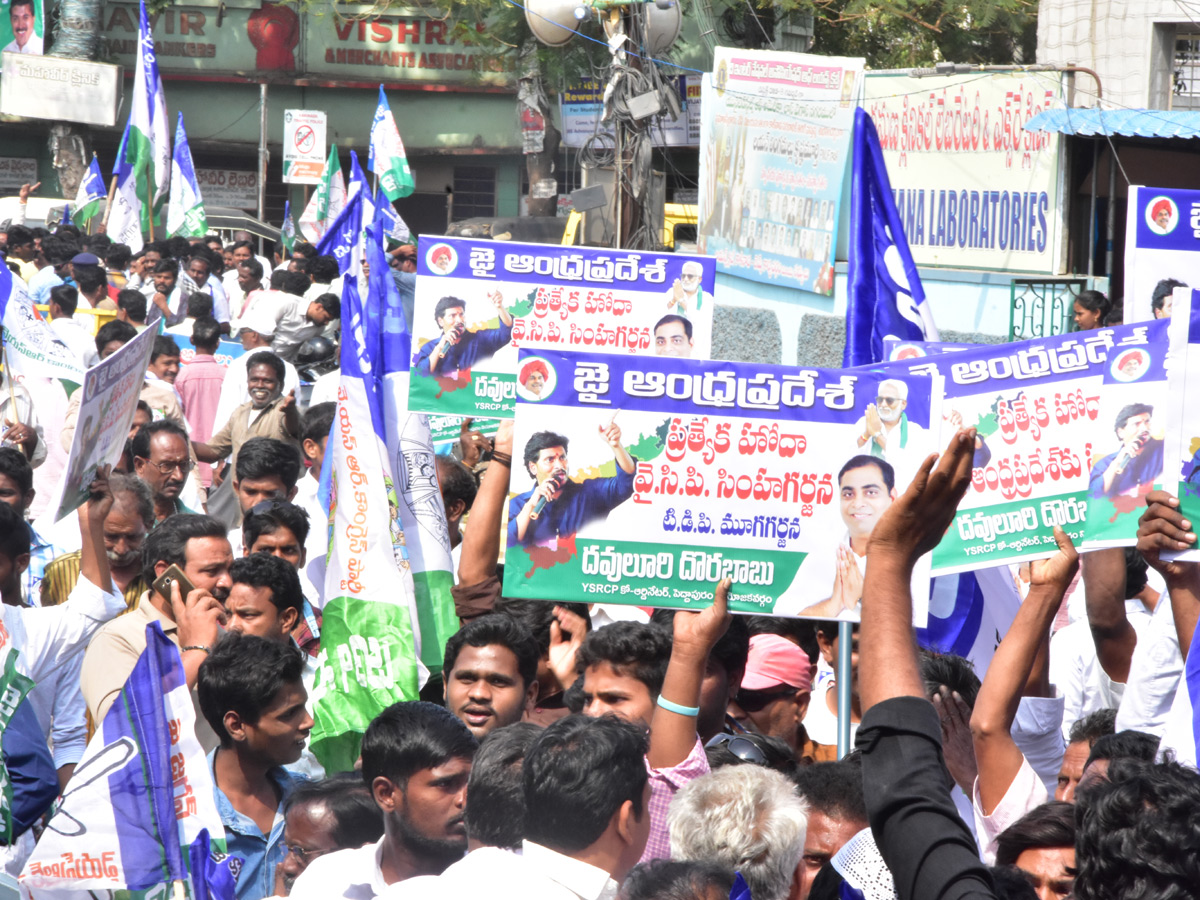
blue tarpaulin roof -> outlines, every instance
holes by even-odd
[[[1088,108],[1084,109],[1054,109],[1041,112],[1024,124],[1025,131],[1050,132],[1088,136],[1120,136],[1156,138],[1200,138],[1200,112],[1137,109],[1109,110]]]

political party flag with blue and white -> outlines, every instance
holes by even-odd
[[[321,240],[330,223],[337,219],[346,204],[347,198],[345,183],[341,170],[337,146],[332,144],[320,181],[301,215],[298,223],[300,231],[306,240],[315,245]]]
[[[83,382],[85,369],[78,355],[59,340],[47,321],[38,314],[24,283],[6,267],[0,265],[0,324],[3,328],[4,359],[8,377],[23,379],[55,378],[63,381],[69,393]]]
[[[379,314],[368,315],[359,288],[362,242],[356,239],[347,256],[351,261],[344,278],[341,302],[342,335],[338,400],[325,462],[331,470],[329,489],[329,551],[327,559],[321,649],[313,694],[314,725],[310,747],[327,772],[350,771],[359,754],[362,735],[378,712],[399,700],[417,700],[423,672],[418,662],[415,593],[388,450],[382,401],[383,354],[382,323]],[[362,190],[351,201],[348,234],[361,234]]]
[[[0,697],[4,698],[0,705],[0,745],[2,745],[4,732],[20,704],[34,685],[33,680],[17,670],[18,649],[14,648],[6,629],[0,629]],[[0,842],[5,846],[12,846],[15,838],[13,831],[14,821],[14,793],[4,760],[0,757]]]
[[[377,190],[375,200],[376,216],[382,220],[384,238],[398,244],[408,243],[411,239],[411,231],[400,215],[394,208],[384,192],[381,185]]]
[[[296,225],[290,213],[290,200],[285,200],[285,207],[281,229],[281,240],[285,250],[290,258],[296,239]]]
[[[203,237],[208,230],[205,208],[188,143],[182,110],[178,115],[172,161],[170,190],[166,228],[168,236]]]
[[[317,254],[322,255],[332,255],[338,260],[339,275],[345,275],[353,267],[357,269],[361,262],[361,257],[356,258],[355,253],[361,244],[363,224],[372,222],[375,208],[371,205],[364,174],[358,162],[357,154],[351,150],[350,181],[347,190],[347,203],[327,229],[317,245]]]
[[[383,397],[386,443],[393,453],[391,461],[399,504],[399,511],[414,584],[420,658],[427,670],[441,672],[445,642],[459,627],[451,592],[454,568],[444,505],[437,478],[436,457],[428,416],[408,411],[411,352],[411,334],[405,317],[399,291],[381,244],[387,224],[386,210],[392,207],[385,197],[380,197],[376,221],[364,247],[369,266],[370,309],[377,314],[382,327]]]
[[[233,900],[235,880],[225,849],[225,832],[217,810],[212,776],[194,729],[195,713],[178,650],[155,621],[146,627],[147,646],[86,749],[20,878],[23,885],[40,897],[44,891],[129,891],[164,897],[179,882],[192,900]]]
[[[1007,632],[1022,601],[1008,566],[1000,566],[952,575],[934,577],[931,581],[927,627],[916,630],[917,642],[924,648],[965,657],[973,663],[977,675],[982,679],[1002,638]]]
[[[140,2],[138,45],[139,51],[135,66],[130,114],[118,152],[114,174],[120,179],[133,175],[133,194],[141,204],[139,214],[142,231],[150,231],[151,217],[158,221],[161,206],[168,193],[171,163],[171,139],[163,84],[158,69],[153,37],[144,0]]]
[[[381,83],[379,90],[379,96],[370,134],[369,167],[379,178],[379,185],[390,201],[411,195],[415,189],[415,181],[408,163],[404,146]]]
[[[850,367],[884,361],[883,341],[890,336],[904,340],[939,340],[938,336],[895,204],[879,139],[872,118],[860,107],[855,110],[846,335],[843,366]]]
[[[105,199],[107,195],[102,174],[97,158],[94,156],[81,182],[74,201],[73,223],[80,226],[85,226],[99,211],[100,202]]]

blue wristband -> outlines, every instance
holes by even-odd
[[[657,700],[657,705],[666,710],[683,716],[698,717],[700,711],[699,707],[690,707],[675,703],[667,699],[660,694]]]

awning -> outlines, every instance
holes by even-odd
[[[1029,132],[1048,132],[1088,136],[1117,136],[1159,138],[1200,138],[1200,112],[1137,109],[1113,110],[1087,108],[1083,109],[1051,109],[1035,115],[1023,127]]]

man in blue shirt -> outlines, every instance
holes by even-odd
[[[303,654],[294,646],[238,632],[228,632],[214,646],[199,670],[197,687],[200,709],[221,743],[209,756],[218,811],[225,828],[227,852],[243,861],[237,872],[236,900],[261,900],[274,894],[275,870],[287,853],[284,838],[284,805],[297,780],[281,767],[299,760],[314,722],[306,710],[307,695],[302,682]]]
[[[1122,446],[1119,450],[1100,459],[1091,470],[1089,492],[1093,498],[1112,497],[1136,491],[1140,486],[1152,483],[1161,475],[1164,459],[1164,441],[1151,436],[1150,425],[1154,407],[1136,402],[1121,409],[1115,422],[1115,433]]]
[[[598,426],[598,430],[609,445],[616,460],[616,474],[610,477],[585,479],[578,482],[570,480],[567,456],[568,438],[550,431],[536,432],[525,446],[524,461],[527,470],[536,482],[535,487],[510,500],[508,542],[512,544],[548,546],[558,539],[573,535],[588,522],[604,516],[632,495],[635,461],[621,443],[621,432],[614,420],[606,426]]]
[[[415,363],[418,373],[424,376],[456,377],[458,371],[471,368],[478,361],[489,357],[511,341],[513,318],[503,304],[503,296],[497,291],[490,294],[490,299],[497,312],[500,323],[498,327],[469,331],[465,329],[465,301],[450,295],[439,300],[435,308],[435,321],[443,333],[439,339],[427,341],[416,354]]]

